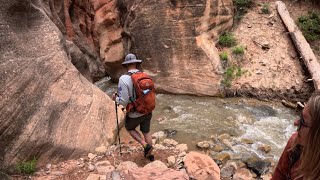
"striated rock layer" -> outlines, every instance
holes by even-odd
[[[144,60],[143,66],[148,73],[151,74],[156,82],[158,91],[180,94],[185,94],[208,95],[213,96],[219,94],[219,90],[221,75],[221,71],[218,52],[215,46],[215,42],[220,34],[231,27],[233,22],[233,7],[232,0],[212,0],[190,1],[175,0],[156,3],[151,0],[110,0],[105,2],[99,1],[94,1],[96,37],[98,38],[100,46],[100,54],[107,69],[113,80],[117,80],[123,72],[120,67],[123,60],[124,55],[129,52],[136,53],[139,59]]]
[[[81,75],[72,64],[67,48],[70,44],[66,42],[60,30],[45,13],[47,4],[37,0],[30,1],[9,0],[2,2],[0,9],[0,39],[0,61],[1,67],[0,78],[0,169],[34,157],[38,158],[40,162],[53,162],[57,160],[77,157],[85,152],[92,151],[97,147],[103,145],[107,146],[115,140],[116,122],[115,109],[113,101]]]
[[[47,1],[42,1],[42,8],[59,29],[68,41],[67,46],[68,52],[70,53],[71,61],[80,72],[85,77],[90,81],[96,81],[105,75],[105,70],[100,60],[100,57],[98,53],[99,49],[98,44],[94,44],[94,37],[93,33],[94,21],[94,12],[92,4],[89,0],[67,0],[59,1],[49,0]]]

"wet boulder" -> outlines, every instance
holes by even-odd
[[[184,161],[185,167],[189,176],[192,178],[197,179],[205,179],[220,180],[220,170],[218,166],[213,160],[212,158],[206,155],[197,152],[191,151],[193,152],[188,153],[185,158]]]
[[[253,157],[248,159],[247,158],[246,162],[245,162],[250,169],[259,176],[263,174],[268,171],[269,167],[271,166],[271,162],[267,160],[260,160],[262,159],[255,157]]]

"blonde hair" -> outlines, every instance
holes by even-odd
[[[320,91],[316,91],[310,98],[307,104],[308,109],[312,119],[312,124],[309,130],[309,132],[307,136],[307,141],[306,146],[303,147],[303,151],[301,155],[301,163],[299,167],[299,170],[304,179],[318,179],[320,176],[320,152],[319,148],[320,142]]]

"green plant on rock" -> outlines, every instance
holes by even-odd
[[[37,159],[35,158],[34,158],[31,160],[19,163],[16,165],[16,169],[19,173],[26,174],[31,174],[35,172],[36,170]]]
[[[315,12],[309,12],[308,15],[304,16],[300,16],[298,19],[298,23],[297,23],[303,34],[307,40],[307,41],[311,42],[320,39],[320,19],[319,15]]]
[[[239,45],[240,46],[237,46],[233,48],[232,49],[232,53],[236,55],[243,55],[244,53],[244,47]]]
[[[232,33],[228,32],[226,32],[222,34],[219,38],[219,39],[218,43],[222,46],[226,47],[230,47],[236,44],[236,40]]]
[[[251,1],[253,0],[233,0],[233,2],[236,8],[235,16],[235,20],[240,20],[245,13],[247,12],[248,8],[250,8],[251,7],[253,2]]]
[[[265,14],[269,14],[270,12],[269,8],[270,10],[270,7],[268,3],[264,3],[261,8],[261,12]]]
[[[228,60],[228,56],[227,52],[223,52],[219,54],[221,60],[226,61]]]

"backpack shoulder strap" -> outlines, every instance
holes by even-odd
[[[128,72],[130,71],[126,72],[126,75],[132,76],[130,75],[134,74],[138,72],[142,72],[140,70],[136,72]]]

